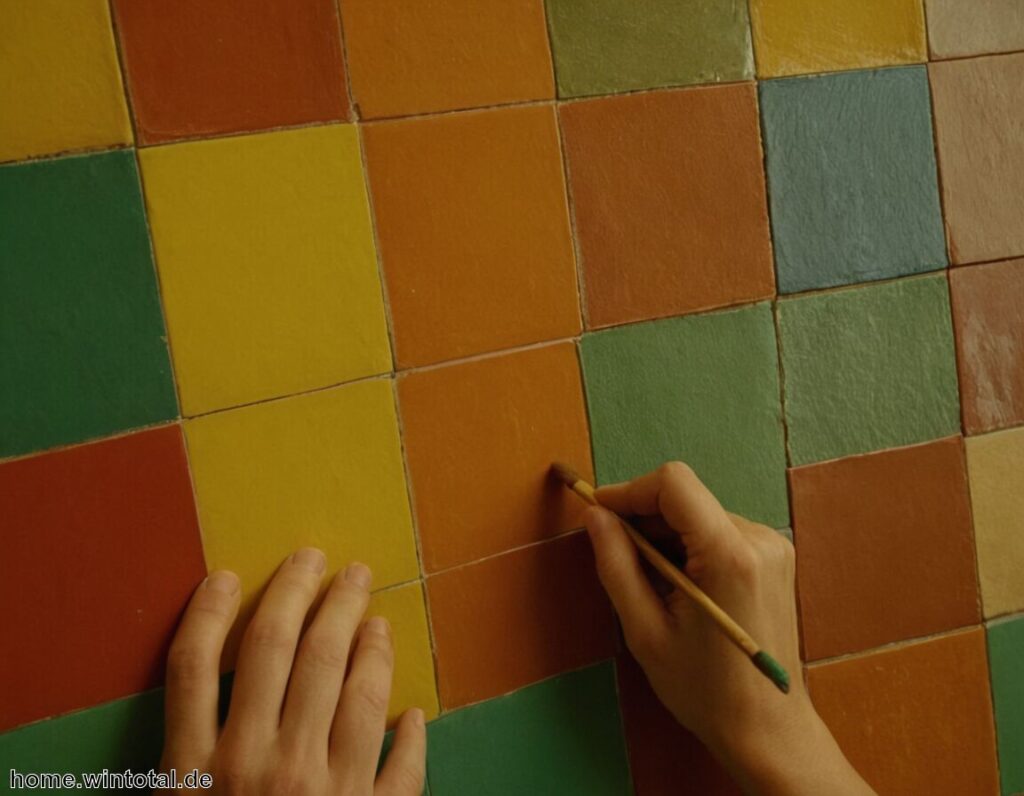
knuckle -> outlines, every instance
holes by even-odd
[[[302,765],[295,761],[280,762],[275,768],[270,778],[269,785],[269,792],[283,796],[300,796],[312,792],[312,784],[307,767]]]
[[[180,688],[190,688],[206,677],[209,669],[209,657],[206,651],[193,644],[173,643],[168,653],[167,670],[167,678],[169,683]]]
[[[275,619],[262,619],[257,617],[252,622],[246,632],[246,640],[247,644],[259,650],[280,651],[291,647],[292,641],[292,633],[286,625]]]
[[[755,584],[759,579],[761,570],[761,563],[757,554],[751,545],[747,544],[735,545],[730,551],[730,565],[736,579],[748,586]]]
[[[418,796],[422,791],[424,783],[425,773],[422,766],[407,764],[400,764],[394,773],[394,780],[398,789],[399,794],[409,794],[409,796]]]
[[[336,670],[346,667],[348,651],[347,646],[342,644],[340,640],[332,638],[324,634],[310,633],[303,641],[301,655],[302,659],[318,668]]]
[[[367,680],[362,680],[351,684],[353,701],[363,717],[375,719],[386,712],[389,700],[388,689],[383,685]]]

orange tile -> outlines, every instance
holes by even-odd
[[[755,87],[751,84],[644,93],[573,103],[560,107],[573,208],[579,245],[589,326],[596,327],[689,312],[770,297],[775,291]]]
[[[447,710],[503,694],[538,680],[613,656],[617,642],[612,610],[597,579],[588,538],[581,532],[509,552],[429,577],[426,582],[435,649],[441,706]]]
[[[433,0],[428,3],[403,0],[342,0],[341,8],[353,93],[361,115],[368,119],[493,105],[554,97],[554,85],[543,0]]]
[[[425,570],[431,572],[459,565],[580,527],[583,504],[548,474],[552,460],[566,460],[592,479],[588,429],[577,356],[573,343],[564,343],[412,373],[399,379],[398,388],[406,451]]]
[[[809,667],[808,684],[814,704],[852,764],[879,794],[927,794],[931,796],[997,796],[999,785],[984,629],[975,629],[850,659]]]
[[[401,368],[574,335],[580,328],[574,261],[554,111],[551,107],[520,107],[367,125],[365,129],[365,147],[383,265],[392,314],[397,362]]]
[[[875,453],[796,468],[790,471],[794,537],[797,553],[797,577],[805,654],[809,661],[864,650],[885,644],[969,625],[981,620],[965,462],[961,440],[955,437],[928,444]]]

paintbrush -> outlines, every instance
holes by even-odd
[[[722,631],[781,692],[788,693],[790,681],[787,671],[754,641],[749,634],[688,577],[677,568],[637,530],[623,518],[617,515],[620,522],[632,540],[647,560],[666,580],[689,596],[717,625]],[[582,478],[572,468],[560,463],[554,463],[551,468],[571,490],[591,505],[600,505],[595,496],[594,487]]]

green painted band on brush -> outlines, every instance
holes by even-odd
[[[764,674],[784,693],[789,693],[790,681],[789,676],[785,669],[770,655],[763,650],[756,653],[751,659],[760,671]]]

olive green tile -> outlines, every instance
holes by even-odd
[[[996,622],[987,627],[989,659],[999,755],[1003,796],[1011,796],[1024,792],[1024,664],[1024,616]]]

